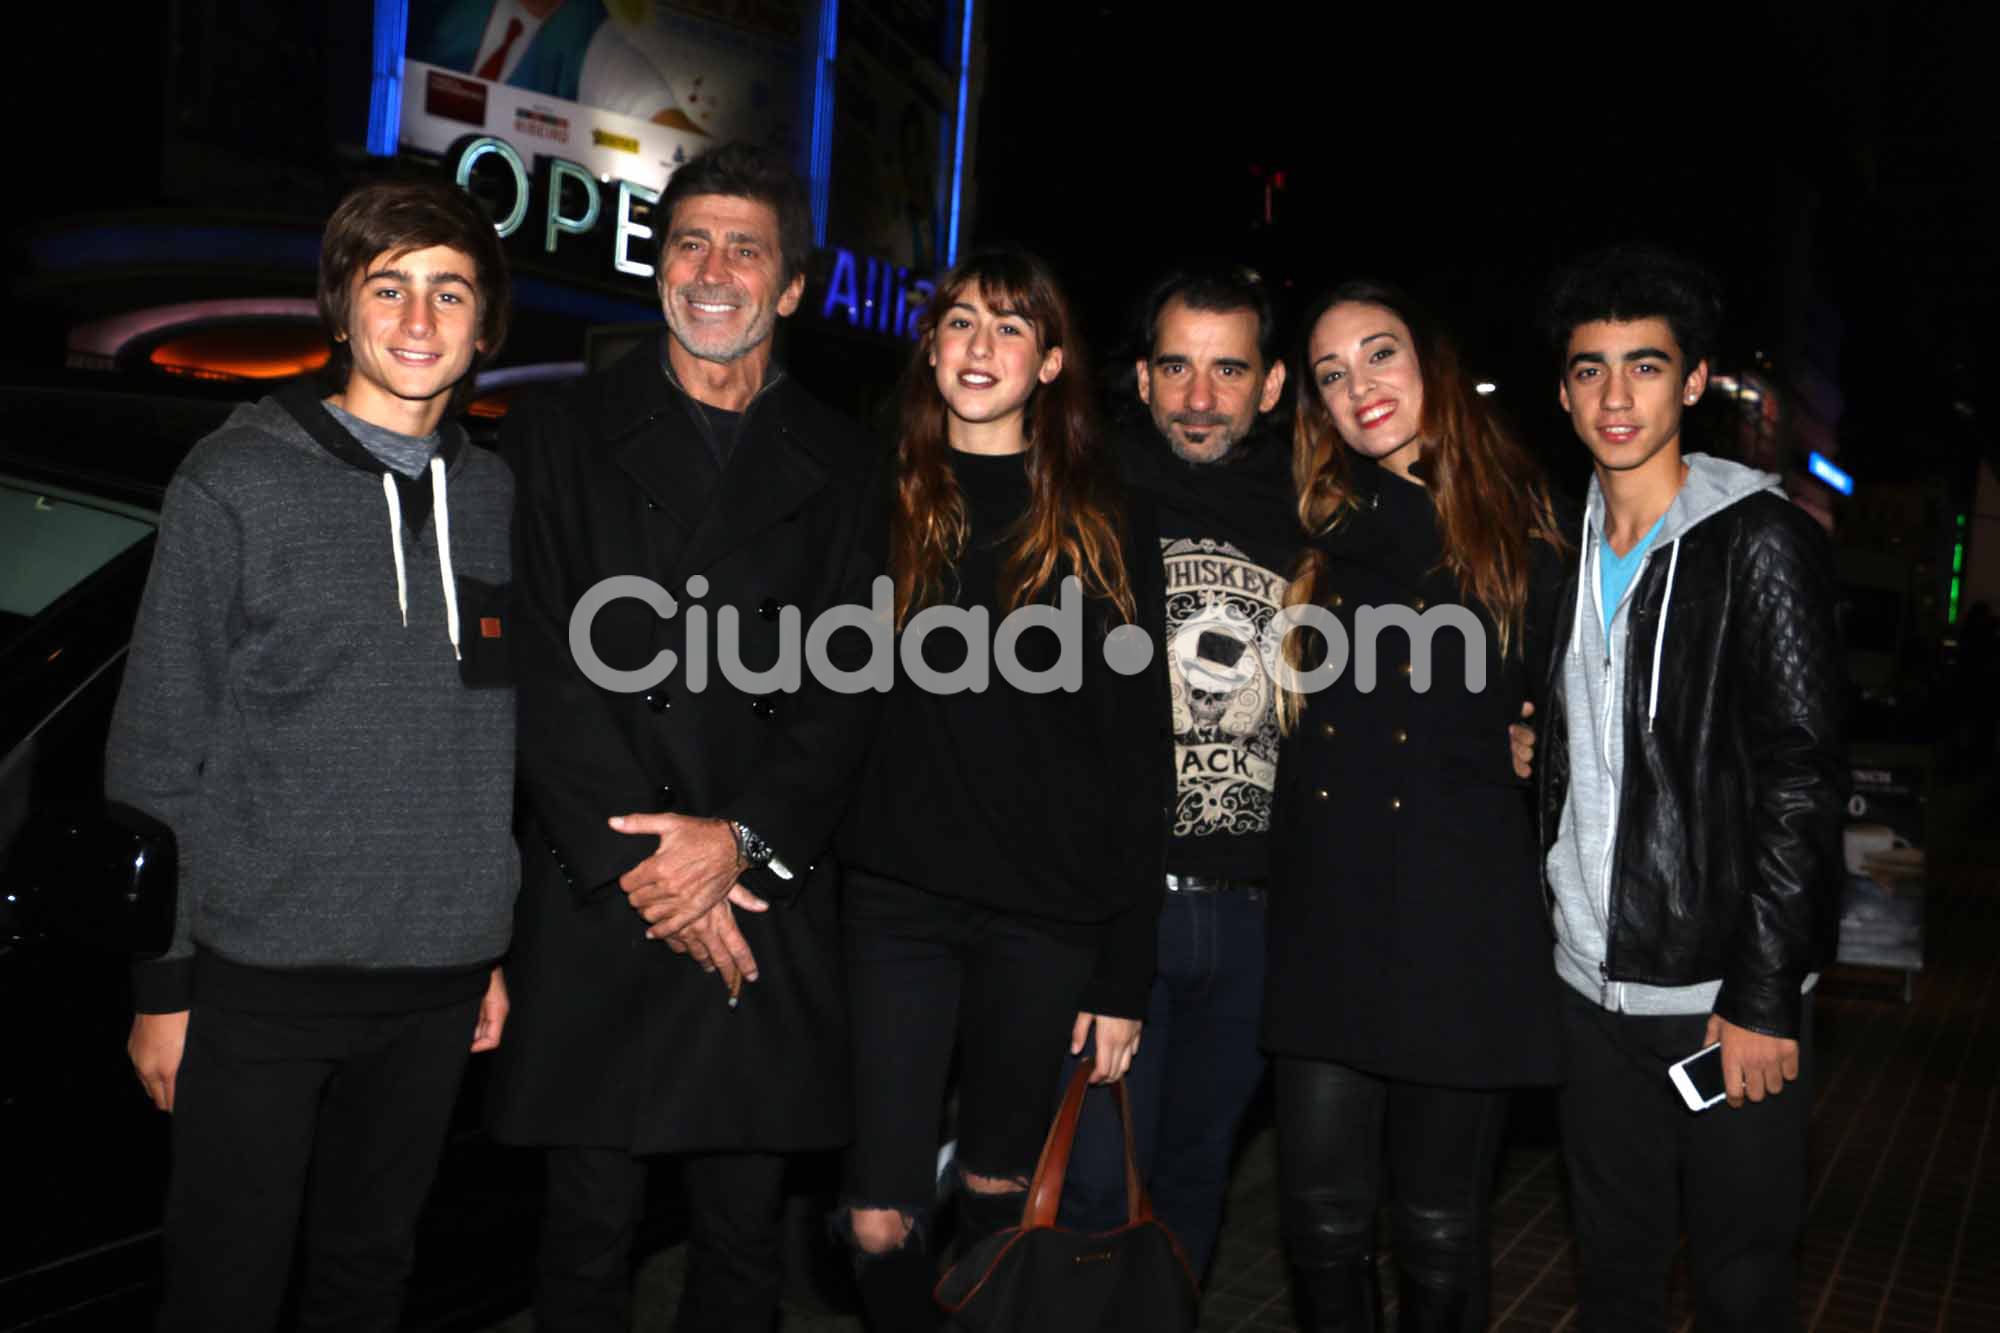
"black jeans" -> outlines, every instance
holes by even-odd
[[[164,1223],[167,1289],[158,1327],[165,1331],[226,1329],[246,1333],[274,1327],[285,1294],[303,1212],[305,1244],[298,1327],[310,1330],[395,1330],[412,1261],[415,1223],[433,1179],[477,1020],[477,999],[415,1012],[356,1016],[287,1016],[254,1014],[197,1003],[192,1010],[172,1121],[173,1160]]]
[[[1805,1202],[1812,1057],[1812,1000],[1807,996],[1800,1042],[1800,1077],[1780,1095],[1732,1109],[1725,1103],[1692,1114],[1669,1083],[1668,1066],[1702,1048],[1707,1015],[1647,1017],[1610,1013],[1565,988],[1562,1008],[1569,1078],[1560,1095],[1561,1126],[1579,1253],[1580,1329],[1643,1333],[1666,1328],[1666,1290],[1670,1266],[1684,1225],[1687,1234],[1698,1330],[1797,1330],[1796,1251]]]
[[[1287,1251],[1303,1280],[1313,1330],[1366,1330],[1375,1328],[1374,1240],[1385,1158],[1390,1182],[1392,1243],[1401,1285],[1399,1330],[1484,1330],[1488,1300],[1488,1209],[1507,1101],[1506,1092],[1437,1087],[1384,1079],[1330,1062],[1281,1058],[1274,1063],[1281,1225]]]
[[[1158,935],[1158,967],[1139,1051],[1124,1081],[1132,1110],[1136,1156],[1156,1213],[1180,1241],[1197,1276],[1205,1272],[1215,1246],[1235,1136],[1266,1067],[1257,1036],[1265,973],[1265,902],[1262,894],[1240,889],[1218,892],[1169,892],[1162,907]],[[1086,1103],[1067,1176],[1061,1219],[1064,1226],[1092,1232],[1108,1231],[1126,1222],[1123,1134],[1111,1098],[1094,1094]]]
[[[1051,1120],[1054,1095],[1082,990],[1092,973],[1096,949],[1088,932],[1068,932],[892,881],[854,874],[844,888],[844,926],[854,1042],[856,1137],[846,1161],[844,1208],[897,1209],[915,1225],[914,1239],[896,1263],[868,1256],[859,1260],[862,1295],[877,1333],[928,1326],[930,1271],[918,1261],[935,1196],[940,1119],[954,1048],[958,1056],[957,1165],[962,1172],[1025,1182],[1032,1173]],[[1017,1193],[986,1199],[967,1190],[960,1204],[960,1234],[968,1243],[1018,1220],[1024,1197]]]
[[[538,1269],[535,1327],[543,1333],[628,1333],[632,1326],[631,1248],[643,1205],[648,1160],[615,1149],[557,1148],[547,1154],[548,1194]],[[783,1276],[779,1225],[785,1158],[774,1154],[711,1154],[680,1158],[689,1212],[688,1268],[674,1327],[684,1333],[768,1333],[776,1316]]]

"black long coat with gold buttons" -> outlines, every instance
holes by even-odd
[[[1434,508],[1427,490],[1364,462],[1355,480],[1364,505],[1319,541],[1332,562],[1321,600],[1341,623],[1355,652],[1335,683],[1311,695],[1282,748],[1272,830],[1273,870],[1264,1044],[1273,1054],[1336,1061],[1383,1077],[1457,1087],[1491,1088],[1553,1082],[1559,1073],[1551,938],[1539,890],[1536,833],[1526,785],[1514,778],[1506,734],[1534,680],[1523,663],[1537,652],[1560,562],[1540,545],[1526,640],[1503,660],[1494,622],[1443,566]],[[1468,690],[1466,637],[1449,627],[1433,633],[1430,688],[1416,690],[1409,634],[1385,628],[1376,640],[1374,688],[1362,691],[1357,611],[1400,605],[1420,614],[1455,603],[1475,613],[1484,638],[1486,685],[1481,693]]]
[[[743,664],[761,668],[775,660],[785,608],[797,608],[803,629],[829,604],[866,604],[884,553],[877,451],[856,430],[775,371],[742,417],[736,444],[719,470],[694,403],[664,376],[659,346],[648,345],[611,369],[510,415],[505,444],[517,478],[514,650],[518,673],[523,882],[507,974],[513,1007],[494,1068],[489,1123],[503,1142],[616,1147],[638,1152],[807,1149],[841,1144],[850,1132],[848,1051],[832,859],[824,854],[873,724],[877,695],[841,695],[805,682],[795,694],[740,690],[716,665],[725,608],[735,608]],[[732,1010],[721,982],[654,940],[614,882],[658,844],[610,830],[610,815],[662,811],[740,820],[768,841],[796,876],[789,884],[760,869],[742,882],[772,903],[768,913],[735,913],[761,971]],[[666,589],[678,607],[665,619],[640,599],[612,601],[595,618],[591,644],[608,666],[635,671],[669,650],[678,658],[671,675],[650,689],[627,692],[592,684],[571,653],[571,612],[589,588],[612,575],[641,575]],[[689,678],[694,606],[707,610],[709,678],[698,691]]]

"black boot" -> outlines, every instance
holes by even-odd
[[[941,1326],[941,1313],[931,1296],[937,1277],[934,1264],[924,1246],[913,1236],[902,1248],[879,1255],[856,1250],[854,1257],[854,1276],[869,1333],[933,1333]]]
[[[1433,1286],[1414,1280],[1408,1272],[1399,1270],[1397,1333],[1459,1333],[1466,1316],[1469,1293],[1463,1285]]]
[[[1301,1333],[1375,1333],[1379,1326],[1375,1262],[1372,1256],[1311,1268],[1296,1268],[1306,1307]]]

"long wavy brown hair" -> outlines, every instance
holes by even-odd
[[[1302,330],[1307,348],[1316,325],[1329,310],[1341,304],[1366,304],[1392,311],[1410,330],[1424,397],[1419,432],[1422,455],[1416,467],[1433,499],[1446,567],[1455,575],[1463,596],[1481,603],[1496,626],[1503,658],[1522,642],[1534,541],[1565,549],[1543,468],[1506,430],[1477,393],[1453,342],[1422,307],[1398,289],[1375,280],[1356,280],[1334,287],[1308,307]],[[1321,397],[1306,349],[1301,348],[1292,457],[1300,519],[1310,535],[1333,530],[1359,505],[1351,485],[1352,456]],[[1328,557],[1314,546],[1300,560],[1286,598],[1287,605],[1321,602]]]
[[[992,250],[970,255],[944,276],[920,318],[918,341],[903,377],[889,564],[895,588],[897,628],[916,611],[945,595],[946,577],[964,551],[969,528],[963,499],[949,465],[948,410],[929,362],[939,322],[955,300],[976,285],[988,307],[1013,311],[1033,327],[1042,352],[1062,348],[1063,366],[1055,381],[1035,386],[1025,406],[1026,466],[1031,489],[1029,507],[1005,537],[1012,547],[1001,567],[997,601],[1008,612],[1037,598],[1063,571],[1077,574],[1087,595],[1109,601],[1127,623],[1137,618],[1131,583],[1122,558],[1123,516],[1108,452],[1102,448],[1079,340],[1068,302],[1046,263],[1020,250]]]

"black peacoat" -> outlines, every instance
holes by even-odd
[[[1375,688],[1363,693],[1353,659],[1332,686],[1312,695],[1281,748],[1272,830],[1273,865],[1264,1043],[1276,1055],[1335,1061],[1384,1077],[1444,1086],[1491,1088],[1553,1082],[1559,1073],[1552,943],[1539,887],[1536,832],[1526,786],[1513,775],[1506,732],[1532,687],[1525,663],[1542,649],[1517,645],[1503,660],[1494,621],[1442,565],[1442,548],[1428,491],[1365,463],[1355,481],[1364,506],[1318,541],[1332,562],[1322,597],[1359,653],[1356,612],[1398,604],[1419,613],[1453,603],[1476,614],[1485,638],[1486,688],[1475,694],[1467,689],[1465,638],[1454,629],[1435,632],[1429,690],[1413,688],[1411,640],[1401,629],[1384,630],[1377,641]],[[1553,551],[1540,545],[1529,622],[1538,629],[1561,568]]]
[[[783,609],[798,608],[804,629],[830,604],[865,604],[883,563],[886,526],[875,446],[775,369],[743,415],[737,441],[720,470],[696,414],[702,409],[666,376],[662,345],[646,345],[609,370],[515,411],[504,435],[517,480],[514,647],[518,678],[524,879],[507,973],[513,1007],[492,1077],[490,1128],[504,1142],[625,1148],[633,1153],[809,1149],[840,1145],[850,1134],[848,1051],[833,861],[824,853],[867,742],[878,695],[834,693],[805,676],[793,694],[741,690],[716,667],[722,617],[736,615],[745,666],[763,668],[776,658]],[[610,830],[609,815],[662,811],[741,820],[769,842],[795,879],[752,870],[742,883],[772,903],[767,914],[735,913],[761,972],[733,1010],[718,979],[653,939],[614,881],[658,844]],[[571,613],[589,588],[611,575],[640,575],[665,588],[678,605],[665,619],[639,599],[614,600],[595,617],[591,645],[610,667],[634,671],[670,650],[677,662],[663,683],[633,694],[594,685],[571,654]],[[691,658],[707,658],[706,688],[692,688]],[[699,652],[695,608],[706,610],[709,652]]]

